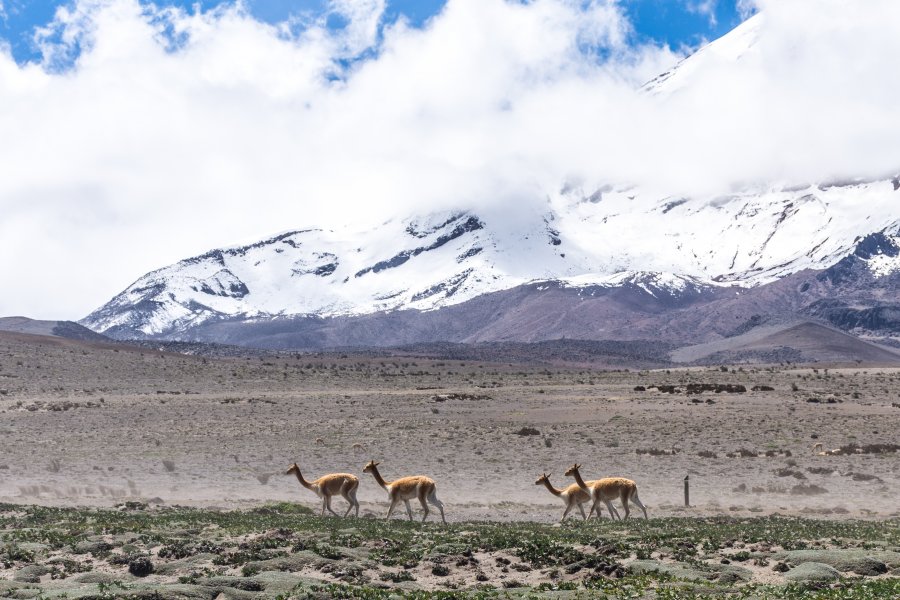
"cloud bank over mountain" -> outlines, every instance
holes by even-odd
[[[151,268],[216,246],[254,240],[269,232],[351,220],[378,223],[391,216],[449,208],[510,211],[524,203],[542,202],[568,181],[590,186],[637,183],[666,195],[720,192],[758,181],[800,182],[883,175],[900,167],[899,83],[891,74],[900,49],[900,5],[890,0],[872,0],[865,8],[840,0],[757,0],[753,44],[734,57],[711,57],[702,70],[677,74],[679,84],[652,94],[640,86],[684,58],[677,50],[636,43],[621,4],[613,1],[539,0],[525,3],[496,0],[452,0],[420,30],[402,21],[384,24],[384,0],[335,0],[324,17],[272,26],[253,19],[240,3],[197,13],[135,0],[79,0],[36,35],[44,61],[17,65],[8,50],[0,50],[0,162],[5,168],[0,183],[0,278],[8,291],[0,301],[0,312],[59,318],[80,316]],[[326,27],[327,17],[346,21],[341,29]]]

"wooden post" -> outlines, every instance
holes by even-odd
[[[689,474],[684,479],[684,503],[685,507],[690,507],[689,494]]]

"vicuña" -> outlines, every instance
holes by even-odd
[[[323,499],[322,516],[326,509],[334,515],[339,516],[331,509],[331,497],[339,494],[350,504],[344,515],[346,517],[351,510],[355,508],[355,516],[359,517],[359,503],[356,498],[356,494],[359,484],[359,478],[352,474],[344,473],[327,474],[311,482],[304,478],[296,462],[287,471],[286,475],[295,474],[300,484],[315,493]]]
[[[436,485],[433,479],[425,476],[408,476],[389,482],[382,477],[377,468],[380,463],[371,460],[363,469],[363,473],[371,473],[379,485],[387,491],[391,504],[386,518],[390,519],[393,512],[400,501],[404,502],[410,520],[413,520],[412,510],[409,501],[414,498],[418,498],[424,512],[422,519],[423,523],[429,514],[428,502],[439,509],[442,521],[446,523],[442,502],[436,496]]]
[[[619,498],[624,508],[626,520],[630,514],[629,501],[631,501],[643,511],[644,517],[648,519],[646,509],[639,499],[636,483],[629,479],[617,477],[599,479],[589,483],[583,480],[579,470],[581,465],[575,464],[566,471],[565,475],[574,477],[580,489],[590,494],[593,501],[591,511],[598,510],[598,505],[602,500],[613,516],[620,517],[612,505],[611,500]]]

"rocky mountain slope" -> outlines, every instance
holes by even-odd
[[[0,331],[58,337],[84,341],[110,341],[108,338],[72,321],[59,321],[37,320],[19,316],[12,317],[0,317]]]

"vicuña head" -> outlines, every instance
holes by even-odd
[[[370,460],[365,466],[363,470],[364,473],[372,473],[377,467],[380,463],[373,460]]]
[[[576,472],[581,468],[581,464],[575,463],[565,472],[565,476],[573,476],[575,472]]]
[[[544,485],[549,482],[549,476],[547,473],[544,473],[535,481],[535,485]]]
[[[298,465],[295,461],[289,468],[286,472],[285,475],[289,475],[297,473],[299,473],[300,470]]]

